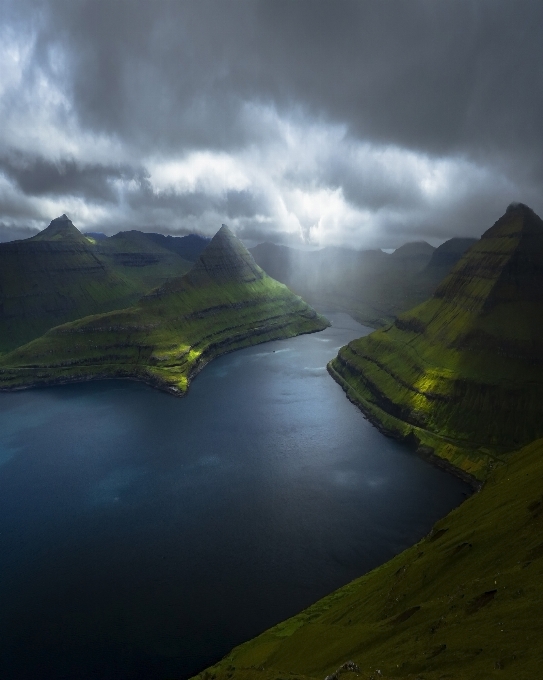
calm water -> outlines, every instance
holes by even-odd
[[[177,399],[137,383],[116,381],[43,389],[0,396],[0,678],[126,679],[185,678],[218,659],[235,645],[294,613],[415,542],[470,490],[462,482],[429,465],[370,426],[324,369],[341,345],[369,331],[344,315],[331,315],[335,326],[323,332],[246,349],[216,360],[197,377],[187,399]]]

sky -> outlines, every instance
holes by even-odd
[[[510,202],[522,201],[543,215],[543,2],[520,0],[324,0],[114,0],[0,0],[0,241],[28,237],[65,212],[79,229],[112,233],[132,228],[181,235],[191,232],[212,235],[224,223],[249,244],[267,241],[305,247],[395,248],[408,241],[425,240],[435,245],[453,236],[479,236],[501,216]]]

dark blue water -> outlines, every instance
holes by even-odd
[[[0,395],[0,678],[133,679],[184,678],[202,669],[242,642],[387,559],[416,541],[470,490],[462,482],[429,465],[370,426],[324,369],[341,345],[368,331],[344,315],[333,315],[334,326],[324,332],[246,349],[216,360],[197,377],[186,399],[178,399],[133,382],[111,381]]]

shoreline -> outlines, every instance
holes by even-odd
[[[172,385],[158,376],[143,373],[139,375],[119,368],[118,373],[112,372],[82,376],[70,376],[48,379],[41,381],[33,381],[8,387],[0,385],[0,393],[7,393],[39,388],[44,388],[62,385],[73,384],[104,380],[127,380],[144,383],[150,387],[179,398],[187,396],[191,384],[195,377],[210,363],[216,358],[239,350],[273,341],[282,340],[308,334],[321,332],[331,325],[331,323],[323,328],[302,331],[295,334],[277,334],[277,336],[235,347],[217,344],[208,346],[202,353],[195,364],[188,373],[186,389],[182,390]],[[253,333],[231,340],[242,343],[249,338],[257,338],[264,333]],[[34,370],[21,368],[20,369],[8,367],[4,370]]]
[[[426,461],[435,466],[457,477],[469,485],[474,492],[479,492],[484,485],[484,481],[479,480],[476,477],[456,466],[449,461],[437,455],[431,447],[423,445],[413,446],[413,440],[411,437],[402,435],[395,431],[385,427],[379,419],[365,407],[364,403],[357,397],[355,391],[343,377],[333,368],[331,360],[326,367],[329,374],[332,378],[343,390],[349,401],[359,409],[365,418],[385,436],[396,440],[403,443],[413,450],[418,455]]]

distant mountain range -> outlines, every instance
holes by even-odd
[[[321,309],[335,309],[346,311],[362,323],[378,327],[390,322],[400,313],[430,297],[441,280],[476,239],[453,238],[436,249],[425,242],[407,243],[389,254],[379,250],[365,250],[361,251],[331,247],[315,251],[305,251],[267,243],[260,244],[250,250],[256,262],[272,276]]]
[[[0,244],[0,354],[7,352],[41,335],[54,326],[89,315],[131,306],[152,289],[187,272],[210,242],[207,238],[193,234],[181,237],[136,231],[121,232],[110,237],[98,232],[81,233],[64,214],[38,234],[28,239]],[[436,249],[424,242],[405,244],[390,255],[379,250],[357,251],[344,248],[330,248],[309,252],[266,243],[257,246],[250,251],[258,264],[271,276],[321,308],[345,310],[361,321],[376,326],[382,325],[413,304],[429,297],[441,279],[473,240],[467,239],[452,239]]]

